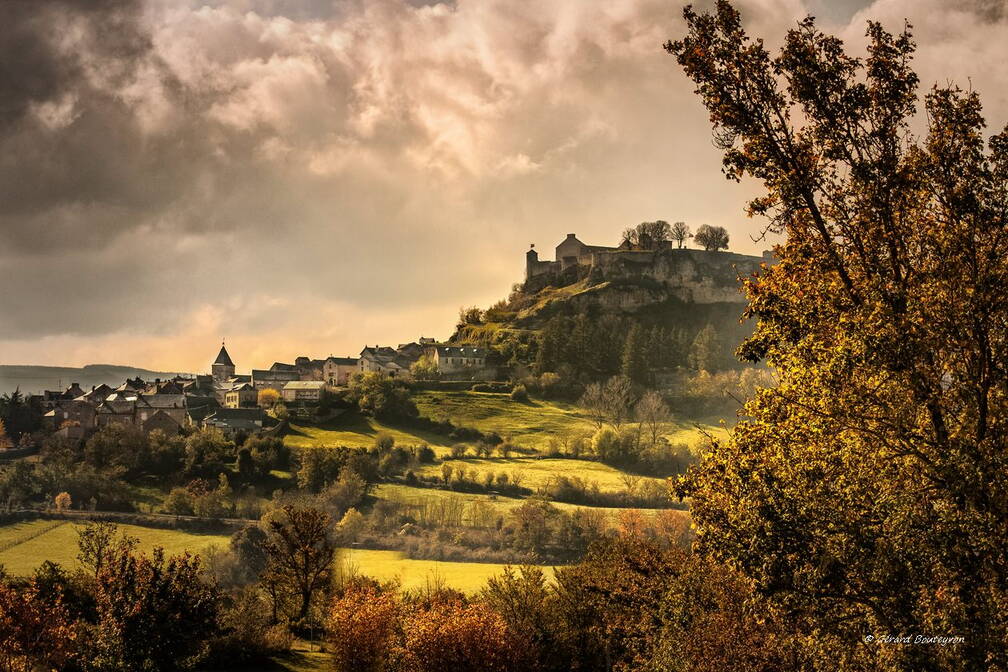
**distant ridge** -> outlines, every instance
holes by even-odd
[[[47,390],[63,389],[75,382],[85,389],[102,384],[117,386],[127,378],[139,377],[147,380],[171,378],[181,372],[164,372],[123,365],[105,364],[89,364],[82,367],[41,366],[37,365],[0,365],[0,394],[12,392],[18,388],[25,394],[35,394]]]

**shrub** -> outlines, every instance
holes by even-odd
[[[400,607],[394,593],[381,591],[369,586],[351,588],[333,602],[329,612],[328,631],[335,670],[342,672],[365,672],[382,669],[391,647],[399,618]]]
[[[403,624],[404,636],[400,661],[403,672],[426,672],[430,670],[451,670],[455,672],[508,672],[525,668],[523,643],[508,627],[502,616],[496,611],[482,604],[464,604],[460,601],[436,601],[427,608],[413,611]]]
[[[525,403],[529,401],[529,397],[527,389],[524,384],[519,384],[514,386],[510,394],[511,401]]]

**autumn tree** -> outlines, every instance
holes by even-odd
[[[219,596],[216,590],[202,580],[199,558],[188,554],[166,557],[162,548],[155,548],[151,556],[133,553],[130,549],[118,547],[109,554],[98,575],[95,596],[97,602],[98,624],[94,664],[96,668],[133,671],[155,670],[168,671],[188,668],[206,650],[207,642],[217,631]]]
[[[729,236],[725,227],[705,225],[700,226],[693,237],[696,243],[697,243],[706,250],[715,252],[721,249],[727,249],[729,241]]]
[[[125,534],[120,535],[118,525],[105,521],[92,522],[88,521],[82,526],[76,528],[78,551],[77,560],[83,567],[89,569],[95,577],[99,575],[108,558],[113,552],[118,550],[120,554],[134,549],[138,544],[138,539]]]
[[[265,388],[260,390],[259,391],[257,397],[257,406],[264,408],[272,408],[281,398],[280,392],[271,388]]]
[[[529,663],[523,639],[509,629],[506,622],[499,613],[480,604],[466,604],[459,600],[442,600],[410,612],[404,622],[402,650],[397,657],[398,669],[404,672],[426,672],[434,670],[450,670],[454,672],[517,672],[529,669]]]
[[[694,237],[689,227],[685,222],[677,221],[671,225],[670,232],[670,240],[677,242],[677,249],[682,249],[689,238]]]
[[[72,506],[72,499],[70,494],[64,491],[56,495],[54,499],[54,504],[57,510],[61,512],[66,511]]]
[[[715,442],[678,490],[691,498],[699,550],[741,569],[769,610],[785,614],[820,669],[937,670],[1008,668],[1008,451],[1008,155],[1008,130],[986,137],[979,93],[937,85],[924,97],[926,136],[910,132],[918,108],[918,79],[911,66],[915,48],[909,25],[894,35],[875,22],[868,23],[866,56],[850,56],[839,39],[821,32],[810,17],[791,29],[776,56],[744,33],[738,11],[722,0],[712,15],[686,8],[687,36],[666,46],[693,81],[711,116],[728,178],[756,177],[766,189],[748,208],[785,241],[774,250],[777,262],[746,282],[749,317],[756,320],[755,332],[738,351],[748,361],[765,361],[775,370],[776,384],[758,391],[727,442]],[[965,637],[957,646],[881,646],[863,641],[871,633],[940,633]]]
[[[8,449],[11,445],[11,442],[7,434],[5,425],[3,419],[0,419],[0,450]]]
[[[311,507],[289,505],[282,508],[282,516],[269,522],[268,539],[263,543],[267,556],[266,574],[271,581],[292,600],[296,607],[294,617],[298,620],[306,618],[316,597],[328,586],[337,551],[328,534],[332,522],[328,513]]]
[[[38,586],[32,581],[19,590],[0,580],[0,672],[32,672],[38,669],[65,669],[76,656],[79,630],[72,621],[60,595],[41,596]]]
[[[671,411],[658,391],[649,390],[640,398],[634,407],[634,413],[636,420],[640,423],[649,445],[654,446],[658,441],[671,417]]]
[[[400,627],[401,607],[394,591],[381,591],[372,586],[353,586],[342,595],[334,599],[328,615],[327,628],[335,671],[340,672],[370,672],[385,669],[389,654],[396,642],[395,637]]]

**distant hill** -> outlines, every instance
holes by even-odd
[[[75,382],[85,389],[104,383],[114,387],[122,383],[125,379],[139,377],[146,380],[175,377],[176,372],[162,372],[127,366],[100,364],[91,364],[83,367],[63,367],[24,365],[0,365],[0,394],[12,392],[18,387],[25,394],[40,393],[44,390],[62,390]]]

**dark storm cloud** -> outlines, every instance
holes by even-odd
[[[741,210],[751,188],[724,183],[705,110],[660,44],[680,31],[680,5],[666,0],[462,0],[444,3],[397,0],[0,0],[0,273],[0,362],[75,363],[110,359],[171,369],[195,367],[207,346],[224,334],[258,364],[306,352],[352,354],[363,342],[404,341],[420,334],[446,336],[459,304],[490,304],[519,279],[528,242],[547,249],[569,230],[588,242],[613,243],[621,230],[639,220],[659,218],[726,225],[738,251],[757,252]],[[857,12],[843,34],[855,48],[870,15],[897,29],[907,15],[917,24],[922,79],[973,77],[995,120],[1008,103],[994,98],[1004,87],[1004,2],[981,0],[953,7],[941,0],[879,0],[867,8],[857,0],[739,0],[749,32],[774,42],[809,10],[838,27]]]
[[[70,30],[81,30],[76,47],[85,49],[107,67],[112,66],[126,72],[132,68],[133,62],[151,47],[147,36],[139,27],[138,20],[140,5],[132,0],[5,0],[0,6],[0,101],[0,124],[8,125],[22,118],[30,104],[50,101],[80,85],[83,75],[81,53],[62,43]]]

